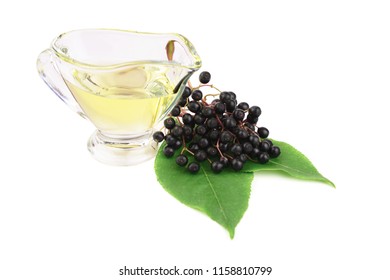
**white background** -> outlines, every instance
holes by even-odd
[[[125,265],[129,267],[195,267],[210,269],[215,266],[273,266],[271,277],[245,277],[245,279],[390,279],[390,237],[389,130],[390,35],[390,11],[387,1],[102,1],[36,1],[7,1],[2,4],[0,20],[1,24],[0,189],[0,279],[163,279],[159,277],[124,277],[118,275],[118,270]],[[90,27],[116,28],[160,32],[176,32],[186,35],[195,46],[203,61],[203,68],[212,72],[212,80],[219,88],[235,91],[240,99],[263,107],[261,123],[270,128],[272,137],[290,143],[307,155],[321,172],[336,184],[336,190],[324,184],[302,181],[271,174],[257,174],[253,182],[249,208],[237,228],[234,241],[229,239],[227,232],[204,215],[181,204],[163,190],[154,177],[153,161],[134,167],[111,167],[96,162],[86,150],[86,141],[95,128],[66,107],[39,78],[35,66],[36,57],[59,34],[69,30]],[[164,277],[164,279],[231,279],[227,277],[182,277]]]

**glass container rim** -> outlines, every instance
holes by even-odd
[[[87,28],[85,29],[75,29],[61,34],[54,39],[51,44],[51,48],[60,59],[72,64],[87,68],[117,68],[125,65],[148,64],[173,65],[172,66],[190,69],[193,70],[198,70],[202,66],[202,62],[193,45],[186,37],[178,33],[174,33],[142,32],[138,31],[121,29],[109,28]],[[162,36],[166,35],[171,36],[176,38],[178,42],[185,46],[191,56],[191,60],[193,63],[189,65],[185,65],[172,61],[141,60],[136,60],[124,63],[108,65],[101,65],[86,63],[75,59],[66,54],[63,50],[55,44],[63,37],[70,34],[78,32],[87,32],[89,31],[111,31],[127,33],[145,35],[151,35]]]

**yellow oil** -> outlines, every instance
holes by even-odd
[[[88,72],[76,70],[73,73],[73,81],[65,81],[68,87],[85,114],[94,124],[101,131],[108,134],[135,134],[144,132],[152,128],[163,114],[167,111],[175,96],[173,93],[173,86],[167,76],[167,71],[166,66],[151,65],[149,66],[122,66],[119,70],[115,69],[111,70],[107,69],[95,69]]]

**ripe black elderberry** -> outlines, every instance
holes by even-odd
[[[195,114],[194,119],[195,124],[201,125],[199,124],[204,124],[204,123],[206,119],[203,115],[197,114]]]
[[[190,88],[189,87],[185,87],[185,88],[182,95],[183,98],[187,98],[190,97],[192,92]]]
[[[231,141],[232,141],[233,138],[231,132],[225,131],[223,131],[220,136],[220,139],[221,143],[227,143]]]
[[[237,156],[241,154],[242,152],[242,147],[241,145],[236,143],[237,144],[235,144],[231,147],[230,151],[232,154]]]
[[[219,114],[223,114],[225,112],[226,108],[225,104],[221,102],[217,102],[214,107],[215,112]]]
[[[242,145],[243,151],[246,153],[244,154],[249,154],[253,151],[253,147],[251,143],[250,142],[246,142]]]
[[[172,157],[174,155],[175,151],[172,147],[166,146],[163,151],[164,155],[167,157]]]
[[[183,107],[187,104],[187,99],[183,97],[181,97],[178,103],[178,106]]]
[[[168,118],[164,120],[164,124],[165,128],[170,129],[174,128],[176,124],[175,120],[172,118]]]
[[[193,132],[193,131],[192,127],[188,125],[184,125],[183,128],[183,135],[188,136],[192,136]]]
[[[201,106],[198,102],[194,101],[190,101],[187,106],[190,111],[194,113],[196,113],[200,111],[201,110]]]
[[[206,71],[202,71],[204,72],[201,72],[199,76],[199,80],[202,84],[206,84],[210,82],[211,76],[212,75],[208,72]]]
[[[254,147],[258,147],[260,144],[260,140],[258,136],[254,135],[250,135],[248,139],[250,142]]]
[[[231,166],[234,170],[238,171],[242,169],[244,164],[242,161],[236,158],[231,161]]]
[[[237,123],[235,119],[229,116],[224,120],[224,126],[229,129],[230,128],[236,127]]]
[[[206,151],[208,152],[206,153],[210,156],[212,156],[212,157],[217,155],[218,154],[218,150],[214,147],[213,146],[209,146]]]
[[[281,153],[280,148],[276,146],[272,146],[269,152],[270,157],[273,158],[277,158]]]
[[[263,140],[260,144],[260,150],[264,152],[267,152],[271,147],[269,143],[264,141]]]
[[[232,113],[234,110],[236,105],[236,101],[232,100],[230,100],[226,102],[226,111],[230,113]]]
[[[203,107],[201,113],[202,111],[202,115],[207,118],[212,117],[214,114],[214,112],[212,108],[210,107]]]
[[[176,105],[171,111],[171,115],[174,116],[179,116],[181,112],[180,106],[178,105]]]
[[[196,90],[194,91],[193,91],[191,96],[193,100],[198,101],[202,99],[203,95],[203,94],[200,90]]]
[[[249,107],[248,103],[244,102],[239,103],[237,106],[240,110],[241,109],[245,111],[249,109]]]
[[[220,93],[220,98],[219,98],[223,103],[227,103],[226,102],[231,100],[231,96],[229,92],[224,92],[226,91]]]
[[[220,135],[220,131],[217,129],[212,129],[212,130],[208,132],[208,138],[213,141],[215,140],[219,140],[218,139]]]
[[[207,132],[207,128],[203,125],[198,125],[195,130],[198,135],[202,136]]]
[[[239,109],[235,109],[233,112],[233,116],[237,121],[241,121],[243,120],[245,116],[245,112],[243,110]]]
[[[222,157],[221,156],[220,161],[224,166],[224,167],[228,166],[229,162],[228,158],[224,157]]]
[[[192,124],[193,120],[193,116],[191,114],[187,113],[182,116],[182,120],[184,124]]]
[[[247,161],[248,157],[246,154],[241,154],[236,158],[238,159],[244,163]]]
[[[199,163],[193,162],[188,165],[188,170],[192,173],[196,173],[200,170],[200,166]]]
[[[270,157],[269,158],[269,154],[265,152],[261,152],[263,153],[260,153],[259,158],[259,162],[262,164],[264,164],[268,162]]]
[[[260,107],[256,106],[251,106],[253,107],[250,107],[248,111],[251,116],[255,117],[259,117],[261,115],[261,111]]]
[[[209,145],[209,140],[206,138],[201,138],[198,143],[199,147],[203,149],[207,148]]]
[[[267,138],[269,135],[269,131],[268,129],[264,127],[260,127],[259,129],[258,127],[258,133],[261,138]]]
[[[195,153],[200,150],[200,148],[198,144],[196,143],[190,143],[188,147],[191,152]]]
[[[206,123],[207,127],[211,129],[219,127],[218,126],[218,120],[215,118],[209,118]]]
[[[196,160],[202,162],[200,161],[205,161],[207,158],[207,154],[204,150],[201,150],[197,151],[194,155],[194,156]]]
[[[176,157],[176,163],[180,166],[184,166],[188,163],[188,159],[187,156],[183,155],[180,155]]]
[[[153,136],[154,141],[158,142],[162,142],[163,141],[165,137],[163,133],[164,132],[158,131],[154,133]]]
[[[183,133],[183,129],[182,126],[176,125],[175,127],[171,129],[171,134],[175,137],[181,137]]]
[[[219,161],[215,161],[213,162],[212,162],[211,166],[212,170],[216,173],[220,173],[224,167],[224,164]]]

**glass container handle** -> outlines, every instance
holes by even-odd
[[[55,94],[66,104],[74,111],[84,118],[87,118],[78,104],[75,100],[72,94],[68,88],[53,58],[54,54],[53,50],[47,49],[41,53],[38,57],[37,62],[37,69],[39,74],[44,81]]]

